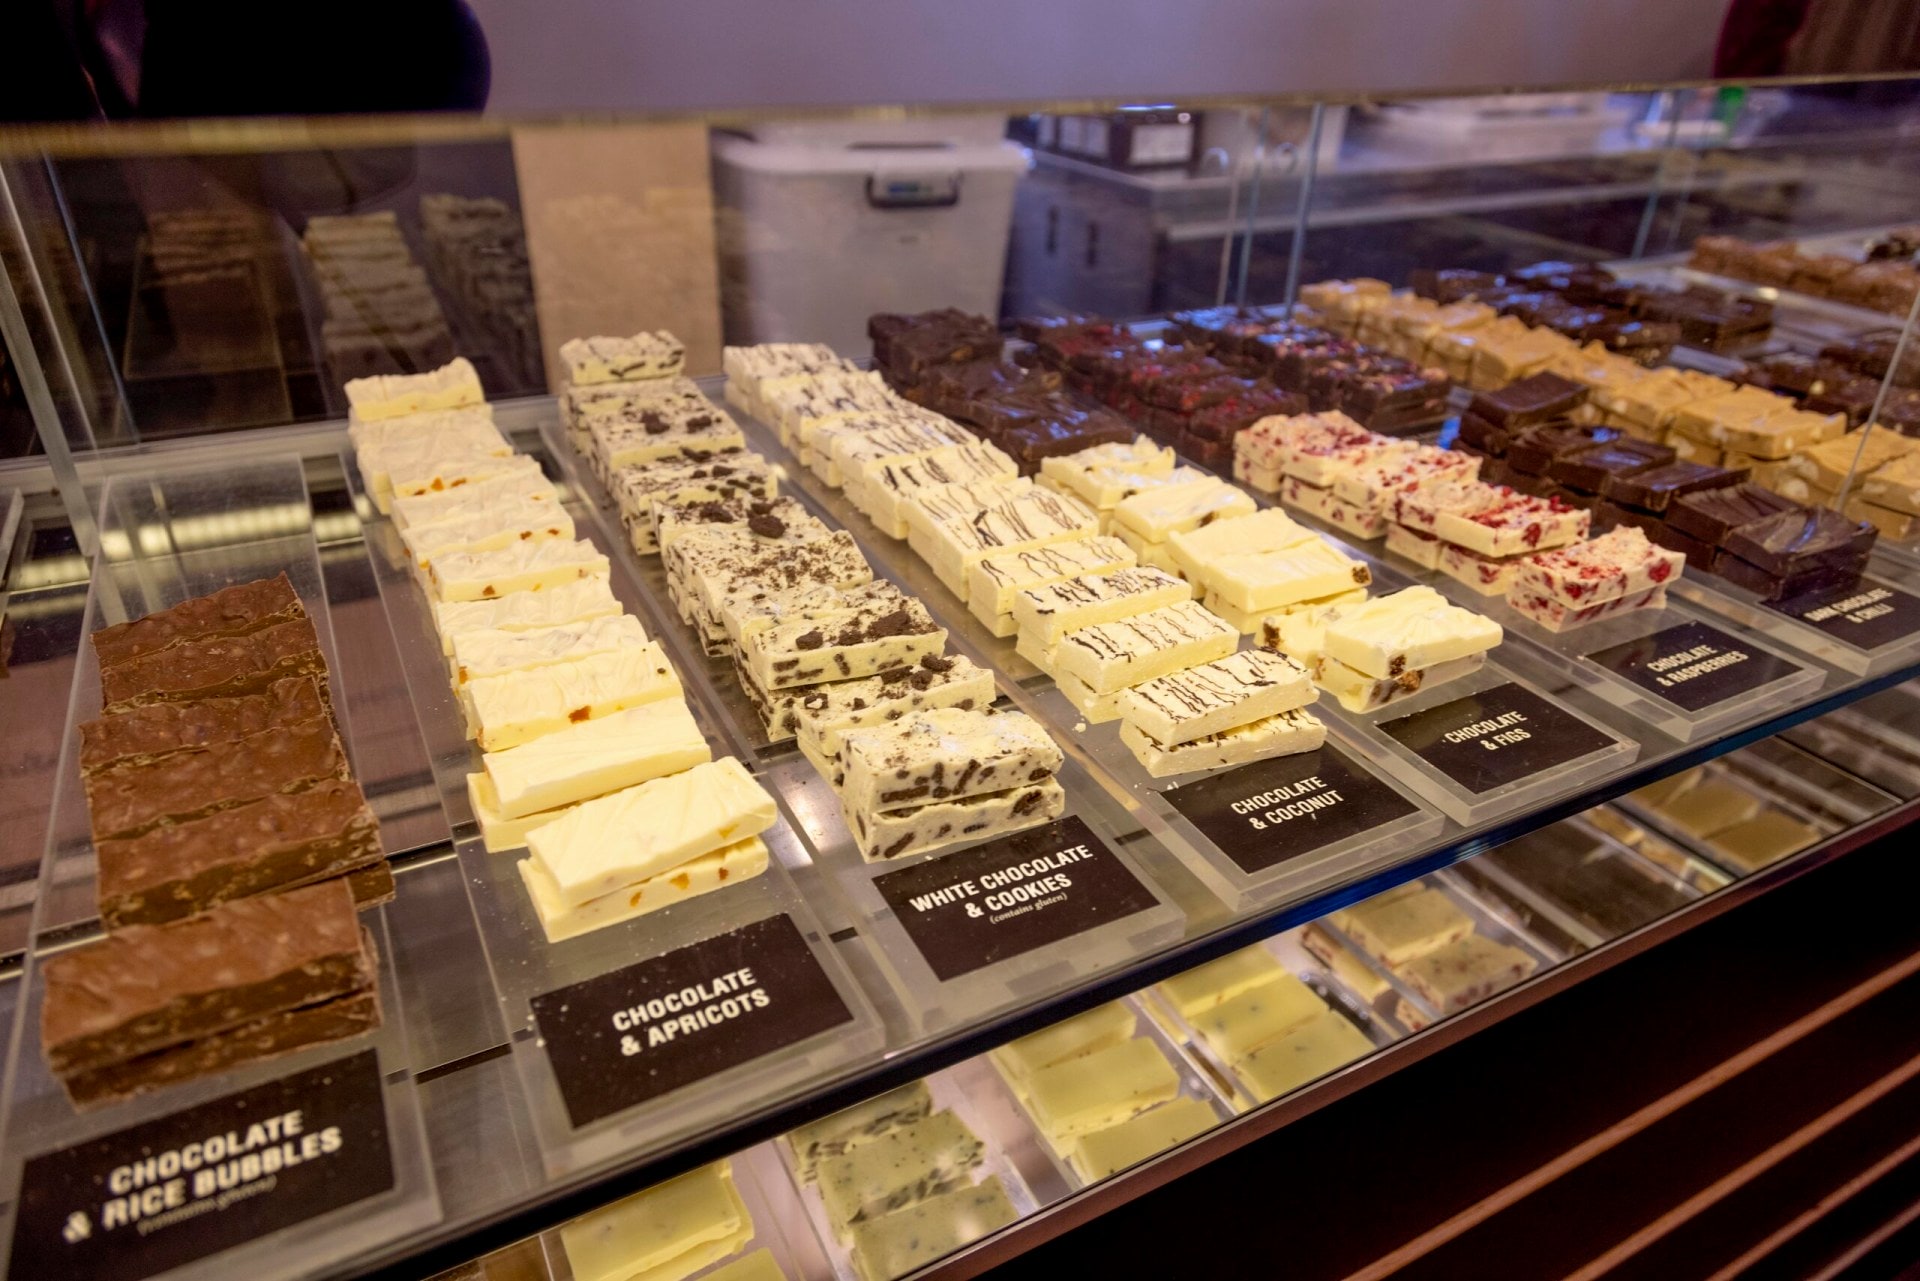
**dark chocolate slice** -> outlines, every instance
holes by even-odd
[[[1704,572],[1711,572],[1717,551],[1713,544],[1700,540],[1678,528],[1669,520],[1639,525],[1652,541],[1665,548],[1682,552],[1686,556],[1688,565]]]
[[[1712,572],[1770,602],[1787,600],[1813,592],[1848,587],[1860,580],[1865,568],[1866,556],[1863,552],[1854,561],[1813,565],[1785,576],[1776,575],[1722,549],[1714,556]]]
[[[1542,423],[1563,416],[1586,401],[1587,389],[1579,383],[1552,373],[1540,373],[1514,382],[1499,390],[1476,393],[1470,406],[1470,410],[1490,422],[1510,429]]]
[[[96,772],[83,778],[96,840],[138,835],[164,822],[197,818],[276,794],[301,791],[328,779],[346,780],[351,774],[331,721],[316,718],[293,727],[274,729],[193,752],[180,753],[149,765]]]
[[[1854,520],[1826,508],[1809,508],[1786,512],[1732,529],[1722,545],[1728,552],[1776,576],[1785,577],[1817,565],[1849,563],[1868,553],[1879,532],[1871,523]]]
[[[1686,495],[1674,501],[1669,510],[1668,521],[1676,529],[1701,542],[1717,547],[1723,545],[1731,530],[1781,513],[1799,509],[1800,505],[1758,485],[1744,483],[1739,485],[1707,490]]]
[[[1546,475],[1554,459],[1597,445],[1607,444],[1622,438],[1617,428],[1569,423],[1533,426],[1513,437],[1505,455],[1512,470],[1526,474]]]
[[[158,827],[136,838],[103,840],[96,845],[99,868],[98,893],[101,916],[111,930],[134,924],[161,924],[203,911],[218,904],[313,881],[381,858],[379,827],[356,782],[330,779],[303,792],[273,796],[176,825]]]
[[[155,703],[81,724],[80,766],[84,772],[126,765],[150,763],[177,752],[229,741],[272,728],[290,726],[328,714],[316,679],[303,676],[278,681],[262,694],[184,703]]]
[[[1676,499],[1688,494],[1728,487],[1745,481],[1748,469],[1730,469],[1689,461],[1673,461],[1650,469],[1608,477],[1599,492],[1611,502],[1651,512],[1665,512]]]
[[[1601,494],[1609,478],[1629,476],[1676,460],[1674,450],[1665,445],[1632,438],[1624,438],[1557,457],[1548,465],[1547,476],[1570,488],[1589,494]]]
[[[235,1029],[123,1061],[86,1069],[62,1078],[63,1087],[77,1108],[92,1108],[247,1064],[268,1061],[302,1050],[375,1031],[381,1026],[382,1014],[377,991],[370,989],[293,1010],[264,1016]]]
[[[63,1077],[241,1027],[252,1021],[369,989],[376,983],[373,947],[360,926],[351,891],[342,880],[330,880],[311,887],[222,904],[209,912],[165,925],[129,927],[95,943],[53,955],[44,963],[45,991],[40,1034],[50,1067]]]
[[[101,676],[104,710],[110,714],[155,702],[195,700],[263,693],[279,680],[304,675],[314,677],[324,694],[326,664],[310,621],[302,616],[243,635],[186,642],[102,669]]]
[[[1498,456],[1503,455],[1509,447],[1513,433],[1469,410],[1461,415],[1458,434],[1460,440],[1487,454]]]
[[[303,616],[305,611],[285,572],[276,577],[228,587],[123,624],[107,627],[91,636],[102,669],[190,641],[247,634],[276,623]]]

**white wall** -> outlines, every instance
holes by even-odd
[[[912,103],[1372,91],[1658,81],[1705,76],[1725,0],[684,0],[471,0],[487,32],[494,61],[493,111],[508,113]]]

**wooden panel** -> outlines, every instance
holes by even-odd
[[[720,324],[707,132],[701,125],[530,127],[513,130],[514,151],[550,384],[558,386],[557,345],[570,337],[594,334],[628,334],[644,329],[669,328],[686,343],[689,374],[720,372]]]

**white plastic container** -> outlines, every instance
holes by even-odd
[[[849,357],[869,352],[866,324],[870,314],[954,307],[994,317],[998,314],[1016,184],[1032,163],[1025,149],[967,122],[932,119],[887,123],[837,122],[814,127],[787,125],[752,138],[716,134],[713,147],[724,334],[729,345],[777,341],[823,341]]]

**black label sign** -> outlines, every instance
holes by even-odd
[[[1164,800],[1190,820],[1244,872],[1256,873],[1412,814],[1416,806],[1328,743],[1316,751],[1277,758],[1232,770],[1161,793]]]
[[[1920,630],[1920,598],[1884,584],[1863,582],[1850,587],[1817,592],[1768,606],[1774,610],[1858,648],[1868,650],[1908,638]]]
[[[791,918],[779,915],[532,999],[533,1013],[572,1124],[581,1126],[725,1070],[782,1049],[851,1020],[851,1014]]]
[[[1695,712],[1750,692],[1804,669],[1795,664],[1745,643],[1719,629],[1700,621],[1671,626],[1645,637],[1602,649],[1587,656],[1589,660],[1623,677],[1665,701]]]
[[[376,1053],[370,1050],[26,1161],[8,1268],[11,1278],[100,1277],[136,1281],[249,1242],[269,1233],[389,1191],[395,1183]]]
[[[1154,907],[1157,899],[1077,817],[1069,816],[1054,823],[876,877],[874,883],[938,978],[948,980]]]
[[[1382,724],[1378,728],[1466,789],[1477,794],[1510,784],[1607,747],[1615,740],[1530,690],[1509,682]]]

